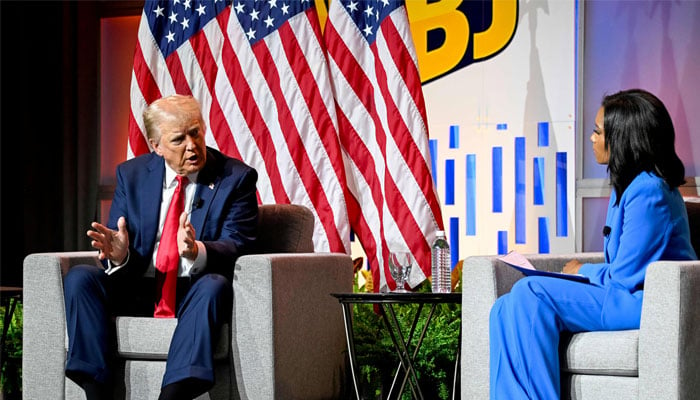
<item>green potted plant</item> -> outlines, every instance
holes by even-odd
[[[461,320],[461,304],[438,304],[421,346],[413,364],[425,398],[438,399],[446,399],[450,398],[455,370],[456,352],[459,347],[459,336]],[[384,398],[388,393],[399,361],[394,351],[392,342],[381,316],[372,305],[354,304],[353,312],[354,340],[363,398]],[[395,307],[396,314],[402,332],[409,332],[412,319],[418,308],[418,304],[406,304]],[[371,274],[365,270],[356,270],[354,288],[354,292],[372,292]],[[461,292],[461,262],[453,271],[453,292]],[[419,292],[430,292],[430,281],[426,281],[412,290]],[[416,327],[415,340],[426,321],[422,318]],[[410,390],[405,390],[403,398],[411,398]],[[424,307],[422,312],[427,314],[428,308]]]
[[[0,399],[4,400],[21,399],[21,377],[22,339],[22,322],[23,320],[22,303],[18,302],[14,310],[12,317],[7,327],[7,335],[5,339],[3,352],[2,369],[0,376]],[[0,308],[0,315],[5,315],[7,306],[3,305]],[[5,330],[4,317],[0,322],[0,329]]]

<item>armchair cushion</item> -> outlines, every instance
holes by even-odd
[[[314,216],[310,209],[302,205],[279,204],[272,204],[259,207],[259,220],[257,236],[254,253],[258,254],[281,253],[314,253],[313,235],[314,223]]]
[[[118,355],[125,359],[160,360],[166,360],[170,344],[177,322],[175,318],[161,319],[146,317],[130,317],[122,316],[116,318],[117,350]],[[226,323],[222,328],[215,346],[214,359],[221,360],[227,357],[230,346],[230,326]],[[148,331],[148,335],[143,334]]]
[[[585,332],[563,336],[560,345],[560,365],[564,371],[576,374],[609,375],[622,376],[638,376],[638,352],[639,330],[624,330],[605,332]]]

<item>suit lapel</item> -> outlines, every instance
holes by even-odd
[[[148,247],[152,250],[155,244],[159,221],[160,207],[162,199],[162,189],[165,170],[164,161],[161,157],[154,154],[151,161],[149,162],[145,177],[140,188],[142,202],[141,203],[141,224],[140,228],[143,233],[143,240],[149,240]]]
[[[194,202],[190,216],[190,220],[195,230],[197,240],[202,240],[201,236],[203,232],[205,218],[211,205],[215,194],[219,187],[220,179],[216,171],[216,162],[210,151],[207,155],[207,161],[204,167],[199,174],[197,185],[194,197]]]

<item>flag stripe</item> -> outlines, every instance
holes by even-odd
[[[429,275],[429,241],[442,220],[432,180],[425,108],[415,54],[403,2],[333,0],[330,5],[325,29],[322,33],[315,2],[231,1],[203,0],[199,3],[146,0],[140,23],[132,77],[128,157],[134,157],[149,151],[141,118],[144,108],[158,97],[175,93],[191,94],[199,100],[207,125],[206,144],[253,166],[258,172],[258,202],[305,204],[315,216],[313,240],[315,251],[349,252],[350,228],[361,242],[371,268],[376,290],[396,285],[388,272],[388,256],[390,249],[409,248],[420,265],[408,280],[413,287]]]
[[[437,229],[442,226],[442,218],[432,179],[425,108],[405,7],[402,1],[387,2],[334,0],[331,4],[324,35],[328,51],[330,70],[338,104],[339,133],[342,147],[351,162],[348,171],[348,188],[357,200],[357,207],[365,218],[355,217],[349,205],[350,220],[358,237],[366,249],[365,241],[381,246],[377,251],[377,265],[372,265],[374,277],[379,276],[375,290],[394,285],[387,268],[386,256],[390,250],[411,250],[419,268],[414,268],[408,283],[414,286],[430,275],[430,243]],[[368,234],[357,231],[368,228]]]
[[[270,135],[269,130],[253,96],[252,91],[244,79],[240,79],[244,74],[235,51],[229,46],[223,46],[223,59],[230,60],[223,65],[232,91],[238,102],[239,107],[242,103],[241,111],[248,127],[253,127],[250,132],[254,139],[265,163],[265,166],[276,201],[280,203],[289,203],[289,198],[284,190],[280,173],[275,161],[277,156],[275,147],[266,142]]]
[[[346,107],[347,112],[358,112],[357,108],[361,107],[366,117],[359,122],[366,126],[350,129],[345,125],[340,125],[346,128],[341,128],[341,142],[346,135],[357,137],[357,131],[370,132],[373,128],[374,134],[375,157],[370,157],[368,146],[344,146],[349,152],[351,158],[360,166],[360,170],[366,181],[374,183],[369,190],[372,195],[380,220],[378,230],[381,234],[380,239],[383,258],[378,259],[380,269],[384,271],[383,278],[376,280],[384,285],[387,280],[393,282],[388,272],[388,256],[389,246],[383,234],[386,228],[385,221],[391,215],[384,213],[385,206],[390,211],[396,208],[395,186],[391,184],[384,160],[386,160],[386,136],[379,115],[378,111],[375,107],[382,104],[375,101],[375,95],[374,86],[364,68],[358,63],[356,57],[342,57],[344,62],[340,69],[348,72],[344,74],[344,78],[348,80],[349,87],[354,93],[353,100],[357,100],[359,104],[354,101]],[[334,60],[339,59],[333,54],[341,54],[345,51],[350,52],[350,48],[339,37],[338,33],[332,25],[326,25],[326,36],[330,44],[328,49],[331,56]],[[369,176],[377,171],[379,165],[382,171],[380,175]],[[361,242],[366,235],[358,233]],[[354,153],[351,149],[359,150]],[[342,120],[340,114],[337,119]],[[384,77],[379,77],[380,82]],[[363,206],[368,205],[363,201]]]
[[[411,95],[412,102],[417,108],[420,113],[420,117],[419,121],[423,122],[427,121],[426,109],[423,96],[422,95],[420,77],[417,67],[417,61],[411,54],[405,42],[404,38],[411,34],[406,24],[394,24],[393,18],[387,18],[386,22],[382,25],[382,35],[387,43],[402,44],[400,45],[387,46],[388,53],[390,53],[395,65],[401,67],[401,73],[391,76],[394,78],[403,79],[405,92]],[[405,28],[400,32],[399,27]]]
[[[313,190],[321,185],[306,152],[290,110],[285,101],[283,88],[281,87],[280,78],[275,68],[268,68],[265,76],[268,87],[276,104],[280,125],[286,128],[285,140],[290,153],[295,155],[292,160],[300,176],[305,189],[315,210],[320,213],[332,213],[332,210],[323,190]],[[327,220],[322,223],[330,242],[331,248],[338,250],[342,242],[333,220]],[[256,45],[253,51],[260,65],[276,65],[270,53],[268,47],[261,45]],[[292,56],[288,53],[293,51],[293,44],[289,43],[294,36],[290,31],[289,25],[285,24],[279,29],[280,41],[287,52],[288,59]]]
[[[321,92],[320,87],[329,87],[328,79],[319,82],[315,79],[304,79],[298,84],[302,92],[302,97],[310,111],[312,121],[316,129],[316,134],[337,131],[333,120],[334,114],[329,110],[334,110],[333,97],[329,99],[331,104],[327,105]],[[328,135],[320,134],[320,139],[327,154],[327,158],[333,166],[337,181],[345,182],[343,162],[337,135]],[[303,54],[303,48],[297,40],[283,40],[282,41],[288,59],[293,59],[296,54]],[[304,62],[294,62],[290,64],[294,70],[294,77],[309,77],[314,76],[308,63]],[[316,43],[320,44],[320,29],[318,24],[310,24],[317,28],[312,30],[314,34]],[[280,27],[280,35],[292,37],[291,28]],[[318,49],[322,50],[321,46],[310,46]]]
[[[398,140],[399,154],[406,156],[406,163],[412,166],[411,170],[418,185],[418,189],[422,191],[424,196],[428,201],[434,215],[440,215],[439,204],[432,188],[430,169],[427,160],[423,155],[429,155],[429,148],[419,148],[411,132],[419,132],[425,129],[425,110],[423,98],[419,91],[411,88],[420,87],[417,69],[415,69],[414,60],[410,56],[406,48],[402,46],[387,46],[387,51],[391,53],[395,65],[391,65],[392,69],[398,72],[397,66],[404,66],[404,74],[396,73],[389,74],[389,78],[399,80],[403,78],[405,92],[410,93],[413,101],[404,103],[414,111],[420,113],[421,118],[395,118],[396,122],[391,131],[400,133],[392,135]],[[388,19],[382,27],[382,31],[388,38],[387,43],[402,41],[392,20]],[[389,116],[401,116],[400,109],[396,105],[401,99],[395,99],[395,103],[390,102],[386,104],[393,108],[387,112]],[[414,123],[410,130],[408,124]],[[423,126],[414,126],[418,124]]]
[[[230,13],[228,8],[217,16],[217,23],[210,24],[197,34],[193,35],[190,41],[191,47],[196,50],[194,53],[196,57],[209,93],[210,104],[209,113],[209,119],[210,131],[219,150],[236,158],[241,159],[241,155],[234,141],[231,130],[227,123],[222,109],[216,96],[216,78],[219,70],[218,65],[211,48],[211,43],[216,43],[218,51],[223,43],[221,35],[221,25],[227,23]],[[212,39],[207,39],[210,35]]]
[[[165,59],[166,64],[174,85],[176,93],[186,95],[192,95],[189,84],[185,75],[181,61],[178,52],[174,52]]]
[[[153,77],[143,55],[140,44],[137,42],[135,49],[134,68],[134,72],[136,75],[136,81],[139,85],[140,91],[148,104],[162,96],[158,86]]]
[[[256,85],[253,95],[260,108],[269,132],[268,142],[278,150],[275,160],[279,169],[286,172],[285,188],[290,199],[309,206],[319,219],[314,232],[316,250],[349,252],[349,228],[344,198],[344,182],[334,177],[332,163],[327,162],[329,152],[339,153],[337,139],[328,142],[337,149],[329,151],[323,148],[324,141],[317,136],[337,136],[333,123],[323,132],[317,132],[312,124],[317,110],[333,109],[333,99],[329,84],[324,86],[328,99],[326,107],[309,108],[305,106],[307,95],[301,82],[310,81],[322,81],[316,76],[308,76],[309,73],[325,75],[328,82],[324,53],[318,50],[315,54],[310,50],[322,48],[315,40],[319,37],[310,31],[313,21],[308,21],[308,11],[292,18],[262,40],[255,43],[252,48],[245,46],[240,35],[234,47],[239,59],[248,61],[243,68],[247,72],[244,76],[251,86]],[[298,37],[311,38],[295,45],[302,51],[291,55],[284,49],[285,43],[292,43]],[[314,58],[324,63],[316,70],[312,71],[307,67],[295,67],[297,62],[317,66],[319,62],[310,63],[307,58]],[[232,25],[228,31],[246,31],[245,27]],[[273,60],[261,56],[261,51],[268,51]],[[298,145],[300,136],[304,147]],[[257,50],[261,45],[268,50]],[[311,164],[305,164],[303,160],[310,160]],[[329,204],[325,208],[323,198]],[[274,88],[281,87],[281,92]],[[312,186],[318,187],[313,191]]]
[[[140,130],[134,130],[129,132],[129,139],[130,149],[133,154],[146,154],[149,150],[148,145],[145,138]],[[129,116],[131,126],[137,126],[134,117],[133,113],[130,113]]]
[[[399,157],[404,154],[413,153],[404,147],[405,153],[399,147],[399,151],[387,152],[387,144],[388,138],[384,135],[384,131],[378,129],[378,137],[382,142],[383,155],[388,161],[386,165],[385,190],[389,210],[393,216],[405,243],[409,246],[424,273],[429,276],[430,263],[424,263],[430,256],[429,246],[416,222],[412,213],[401,195],[401,191],[394,181],[394,176],[405,179],[405,173],[411,173],[416,164],[411,164],[413,168],[406,168],[405,162],[398,168],[391,168],[395,166],[390,159],[390,154]],[[385,114],[389,117],[388,122],[389,127],[388,132],[392,132],[391,140],[399,139],[405,143],[410,137],[410,133],[406,130],[398,110],[393,102],[387,101],[385,105],[387,109]],[[391,98],[390,90],[387,85],[388,78],[381,62],[376,62],[375,67],[376,80],[383,98],[387,100]],[[380,59],[376,46],[370,46],[376,60]],[[372,110],[372,114],[377,114],[377,110]],[[393,175],[391,169],[396,169]]]
[[[429,275],[430,264],[424,262],[430,258],[430,247],[417,222],[411,211],[419,212],[425,209],[421,207],[410,207],[399,194],[408,192],[408,186],[414,183],[403,175],[407,171],[411,173],[418,184],[412,193],[419,191],[423,188],[423,196],[432,186],[431,175],[424,158],[420,157],[420,153],[403,118],[400,111],[394,102],[386,102],[389,129],[392,134],[391,138],[398,147],[397,151],[387,152],[387,159],[391,158],[388,153],[398,157],[403,157],[399,166],[396,161],[386,163],[390,170],[394,170],[390,179],[386,179],[387,185],[398,185],[394,188],[387,189],[388,197],[394,201],[390,201],[390,207],[404,239],[416,256],[419,263],[425,274]],[[376,63],[377,82],[384,98],[392,98],[392,93],[387,83],[390,78],[385,72],[381,63]],[[377,60],[382,59],[379,55],[376,47],[371,47]],[[388,30],[390,19],[387,23],[383,25],[383,32]],[[411,164],[411,168],[406,167]],[[402,184],[403,188],[398,188]]]
[[[133,73],[133,77],[139,89],[139,97],[149,103],[157,98],[161,97],[160,91],[144,59],[140,44],[136,42],[135,51]],[[144,107],[139,107],[134,110],[134,86],[132,83],[132,111],[130,114],[129,147],[133,154],[137,155],[145,153],[149,151],[149,147],[147,143],[143,132],[136,121],[141,119],[141,115]]]

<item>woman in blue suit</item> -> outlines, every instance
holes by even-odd
[[[684,167],[674,148],[675,133],[671,119],[663,103],[651,93],[634,88],[605,97],[595,119],[595,128],[590,138],[597,163],[606,164],[613,190],[610,198],[605,225],[604,250],[605,262],[600,264],[583,264],[576,260],[569,261],[563,268],[563,272],[583,274],[590,279],[590,284],[548,277],[527,277],[517,282],[509,293],[499,298],[491,309],[490,319],[490,393],[492,399],[560,399],[559,339],[562,331],[574,332],[639,329],[645,275],[648,264],[657,260],[684,260],[697,259],[691,244],[686,208],[677,187],[684,182]]]

